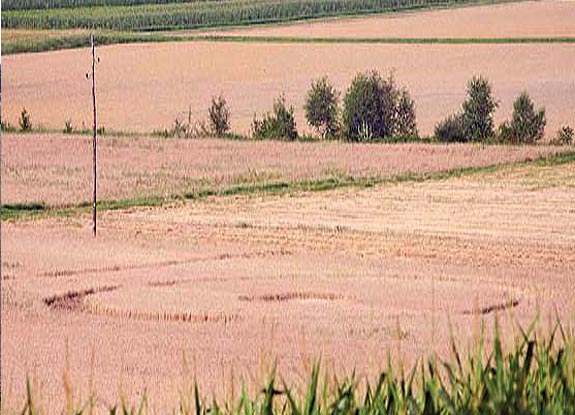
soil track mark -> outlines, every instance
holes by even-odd
[[[39,277],[55,278],[62,277],[67,277],[85,274],[112,273],[124,271],[147,269],[153,269],[204,262],[217,261],[233,259],[240,259],[261,258],[270,256],[287,255],[292,255],[291,251],[283,249],[278,250],[266,250],[246,253],[236,254],[223,253],[219,255],[202,257],[185,260],[173,260],[154,262],[143,264],[133,264],[124,266],[114,265],[103,267],[99,267],[50,271],[39,274]],[[163,283],[159,281],[158,286],[161,286]]]
[[[197,324],[210,323],[220,323],[226,325],[237,321],[242,317],[237,313],[211,313],[207,312],[201,313],[179,312],[178,313],[170,312],[151,311],[141,310],[125,310],[107,307],[99,304],[85,304],[82,310],[91,314],[119,318],[134,320],[155,321],[181,322]]]
[[[488,306],[481,308],[476,308],[471,310],[467,310],[462,313],[465,315],[486,315],[494,312],[501,311],[514,308],[520,304],[519,300],[514,299],[507,302]]]
[[[281,302],[293,300],[321,300],[332,301],[345,299],[343,295],[332,293],[297,292],[290,292],[286,293],[275,293],[256,296],[252,295],[241,295],[237,298],[241,301],[254,302],[258,301],[261,302]]]
[[[92,288],[79,291],[70,291],[62,295],[57,295],[50,297],[44,299],[44,303],[49,307],[57,310],[78,311],[83,308],[83,301],[86,297],[97,293],[114,291],[121,286],[101,286],[103,287]]]

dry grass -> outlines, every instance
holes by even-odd
[[[136,139],[102,137],[99,142],[99,197],[103,200],[153,196],[172,196],[207,188],[220,189],[235,184],[259,184],[347,177],[391,176],[409,173],[419,174],[470,166],[484,166],[532,159],[565,150],[557,147],[522,147],[469,145],[385,144],[348,144],[336,142],[309,143],[261,142],[248,142],[208,139],[197,140],[157,139],[140,138]],[[80,203],[91,200],[92,166],[91,138],[83,136],[47,135],[16,135],[4,134],[2,142],[2,204],[42,202],[55,206]]]

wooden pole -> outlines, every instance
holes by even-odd
[[[96,86],[95,81],[95,47],[93,34],[91,34],[90,38],[92,53],[92,91],[93,113],[93,236],[96,237],[97,231],[97,122],[96,99],[95,90]]]

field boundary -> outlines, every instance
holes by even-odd
[[[292,193],[326,191],[349,187],[366,188],[381,184],[388,184],[410,182],[421,182],[437,180],[444,180],[482,173],[490,173],[513,167],[517,167],[533,165],[538,166],[550,166],[575,163],[575,151],[570,150],[551,156],[543,156],[530,160],[505,163],[495,165],[462,167],[429,173],[407,173],[385,176],[345,176],[341,177],[333,176],[316,180],[280,181],[266,183],[238,184],[231,185],[220,189],[212,187],[165,197],[155,196],[108,200],[102,200],[97,203],[99,212],[141,207],[155,207],[190,200],[200,200],[210,197],[220,197],[261,194],[276,195]],[[50,206],[41,202],[3,204],[0,208],[1,221],[13,221],[48,216],[71,216],[91,212],[92,202],[86,202],[64,206]]]
[[[139,43],[194,42],[237,43],[266,43],[289,44],[404,44],[408,45],[433,44],[459,45],[466,44],[568,44],[575,43],[575,37],[516,37],[494,38],[476,38],[472,37],[460,38],[435,37],[425,38],[403,38],[399,37],[379,38],[348,38],[336,37],[332,38],[318,37],[303,38],[299,37],[229,35],[197,35],[145,33],[115,33],[97,33],[95,37],[97,45],[102,46]],[[3,42],[2,47],[4,55],[9,55],[27,53],[35,53],[69,49],[88,48],[89,34],[73,34],[60,37],[16,40]]]

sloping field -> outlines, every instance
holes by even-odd
[[[350,189],[310,194],[217,198],[160,208],[105,212],[101,217],[98,239],[91,238],[88,215],[2,223],[2,372],[3,400],[23,396],[25,375],[30,372],[42,385],[43,405],[55,413],[63,407],[64,391],[62,375],[67,359],[73,386],[83,389],[82,396],[87,397],[88,379],[92,379],[98,406],[104,407],[117,397],[121,378],[125,396],[137,397],[146,389],[158,411],[173,406],[184,383],[185,365],[209,391],[230,390],[232,369],[237,383],[240,377],[256,390],[264,350],[276,355],[281,373],[289,373],[296,380],[307,372],[305,363],[321,354],[325,364],[335,371],[356,368],[359,378],[385,365],[387,351],[404,354],[408,363],[435,348],[441,355],[447,353],[450,319],[456,336],[465,343],[482,317],[490,321],[498,309],[503,325],[508,327],[507,312],[525,324],[539,308],[544,319],[556,310],[565,324],[573,324],[575,301],[572,294],[575,272],[575,164],[550,166],[521,166],[449,180],[380,185],[370,189]]]
[[[98,190],[100,200],[179,196],[203,190],[223,190],[235,185],[247,186],[333,179],[393,177],[402,174],[423,174],[471,166],[485,166],[533,159],[566,150],[564,148],[543,146],[533,147],[410,144],[406,145],[364,144],[351,144],[336,142],[311,143],[266,141],[254,142],[210,139],[192,140],[141,138],[136,139],[101,137],[99,141],[99,180]],[[4,134],[2,138],[2,204],[42,202],[51,206],[72,205],[92,200],[92,139],[85,136],[49,135],[16,135]]]
[[[399,13],[351,18],[340,18],[327,21],[321,21],[278,26],[244,28],[226,31],[225,35],[321,38],[496,38],[561,37],[575,37],[575,0],[546,0],[484,5],[449,9]]]
[[[376,69],[384,73],[394,71],[399,82],[410,89],[415,100],[419,129],[422,134],[431,134],[436,123],[450,113],[458,111],[465,96],[466,83],[474,74],[483,74],[492,82],[494,95],[501,102],[495,118],[498,122],[510,116],[514,99],[523,90],[527,90],[537,105],[545,106],[548,120],[547,131],[551,137],[562,124],[572,124],[575,105],[575,48],[572,44],[409,45],[365,44],[300,44],[184,42],[157,44],[134,44],[99,48],[98,54],[101,59],[97,69],[99,125],[109,129],[147,131],[171,127],[176,117],[186,120],[189,108],[194,120],[206,119],[211,97],[223,92],[230,106],[232,130],[248,134],[254,114],[271,110],[275,98],[284,91],[288,102],[294,106],[299,130],[308,130],[303,114],[305,96],[312,79],[328,75],[343,93],[357,72]],[[4,60],[3,87],[3,120],[16,124],[23,106],[31,113],[33,123],[59,129],[70,119],[76,127],[89,126],[91,118],[90,82],[84,77],[90,66],[90,52],[86,49],[44,53],[6,56]]]

